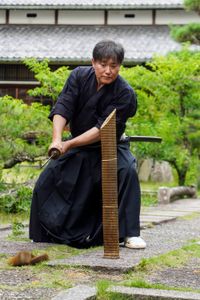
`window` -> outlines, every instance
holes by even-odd
[[[10,10],[9,21],[10,24],[55,24],[55,10]]]
[[[137,25],[141,24],[143,25],[150,24],[150,26],[153,22],[152,14],[152,10],[125,10],[127,11],[119,10],[112,10],[108,11],[108,24],[111,25],[133,25]]]

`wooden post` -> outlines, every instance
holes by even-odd
[[[116,132],[116,110],[114,110],[107,118],[102,125],[100,130],[101,138],[102,164],[102,184],[103,206],[103,229],[104,251],[104,258],[112,258],[114,259],[119,258],[119,235],[118,212],[118,199],[117,176],[117,155]]]

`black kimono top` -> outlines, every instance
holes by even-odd
[[[117,139],[119,140],[125,129],[125,124],[127,119],[135,115],[137,108],[137,102],[136,95],[128,83],[119,75],[117,77],[111,84],[105,85],[99,90],[97,92],[97,81],[93,67],[78,67],[72,71],[58,99],[49,116],[52,121],[53,116],[57,114],[63,116],[70,125],[72,137],[75,137],[94,127],[100,128],[107,116],[116,108],[116,117]]]

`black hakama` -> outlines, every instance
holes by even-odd
[[[91,148],[87,147],[86,149],[82,148],[72,150],[55,161],[51,161],[39,178],[34,190],[31,210],[30,227],[30,238],[36,242],[52,242],[61,243],[80,248],[88,247],[102,244],[102,203],[101,180],[101,154],[100,147]],[[118,188],[119,210],[119,234],[120,240],[127,236],[140,236],[139,222],[140,208],[140,190],[137,175],[135,169],[135,160],[130,151],[127,143],[118,144]]]

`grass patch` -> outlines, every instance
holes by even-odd
[[[50,260],[63,259],[68,258],[72,256],[78,255],[84,253],[88,251],[87,249],[75,249],[77,248],[70,247],[66,245],[52,245],[54,246],[49,246],[44,250],[37,250],[33,251],[34,256],[35,255],[39,255],[45,252],[49,255]]]
[[[150,181],[146,182],[141,181],[140,183],[141,187],[141,190],[148,190],[152,191],[157,192],[158,188],[162,186],[171,187],[177,186],[177,183],[175,182],[166,182],[168,183],[160,182],[154,182]]]
[[[107,291],[110,286],[111,286],[112,282],[105,280],[101,280],[96,283],[97,293],[96,299],[99,300],[110,299],[108,298],[110,293]]]
[[[113,282],[105,280],[101,280],[96,283],[97,292],[96,299],[97,300],[119,300],[132,299],[126,296],[122,295],[118,294],[120,293],[115,293],[108,291],[109,287],[110,287],[114,285]]]
[[[7,225],[15,223],[28,223],[29,221],[29,212],[22,212],[14,214],[2,212],[0,212],[0,215],[1,225]]]
[[[26,242],[24,241],[30,242],[30,239],[28,237],[28,233],[27,235],[28,228],[24,223],[20,222],[18,222],[14,221],[13,223],[12,221],[11,230],[12,230],[10,234],[7,236],[6,240],[13,241],[21,241]]]
[[[194,241],[194,243],[184,246],[183,247],[182,249],[187,252],[188,255],[192,257],[200,258],[200,244],[197,244],[197,241]]]
[[[113,282],[105,280],[101,280],[96,283],[97,293],[95,300],[126,300],[133,299],[132,296],[124,295],[114,292],[109,291],[109,287],[113,286],[114,285]]]
[[[52,268],[43,266],[43,268],[40,267],[38,273],[38,268],[34,268],[34,270],[32,270],[33,274],[35,274],[36,279],[34,282],[34,287],[43,287],[50,288],[67,289],[71,287],[72,287],[72,283],[69,279],[66,273],[66,269],[61,267]]]
[[[144,206],[156,206],[158,204],[158,200],[156,195],[144,194],[141,196],[141,205]]]
[[[179,217],[180,219],[187,220],[191,220],[200,216],[200,212],[194,212],[190,214],[185,216]]]
[[[184,287],[173,287],[162,284],[156,284],[150,283],[144,280],[140,279],[136,280],[133,281],[125,283],[124,285],[128,287],[144,288],[149,289],[169,290],[180,291],[185,292],[189,292],[200,293],[200,289],[196,289]]]
[[[185,288],[171,287],[161,284],[153,284],[148,282],[148,276],[154,273],[159,270],[163,270],[167,268],[172,268],[176,269],[186,265],[189,260],[193,257],[200,257],[200,245],[195,242],[197,241],[193,241],[187,245],[177,250],[171,251],[165,254],[147,259],[143,259],[138,266],[133,269],[135,270],[130,272],[126,275],[126,279],[121,284],[129,287],[148,288],[163,289],[168,290],[189,291],[195,291],[192,288]],[[200,293],[200,290],[195,290],[196,292]]]

